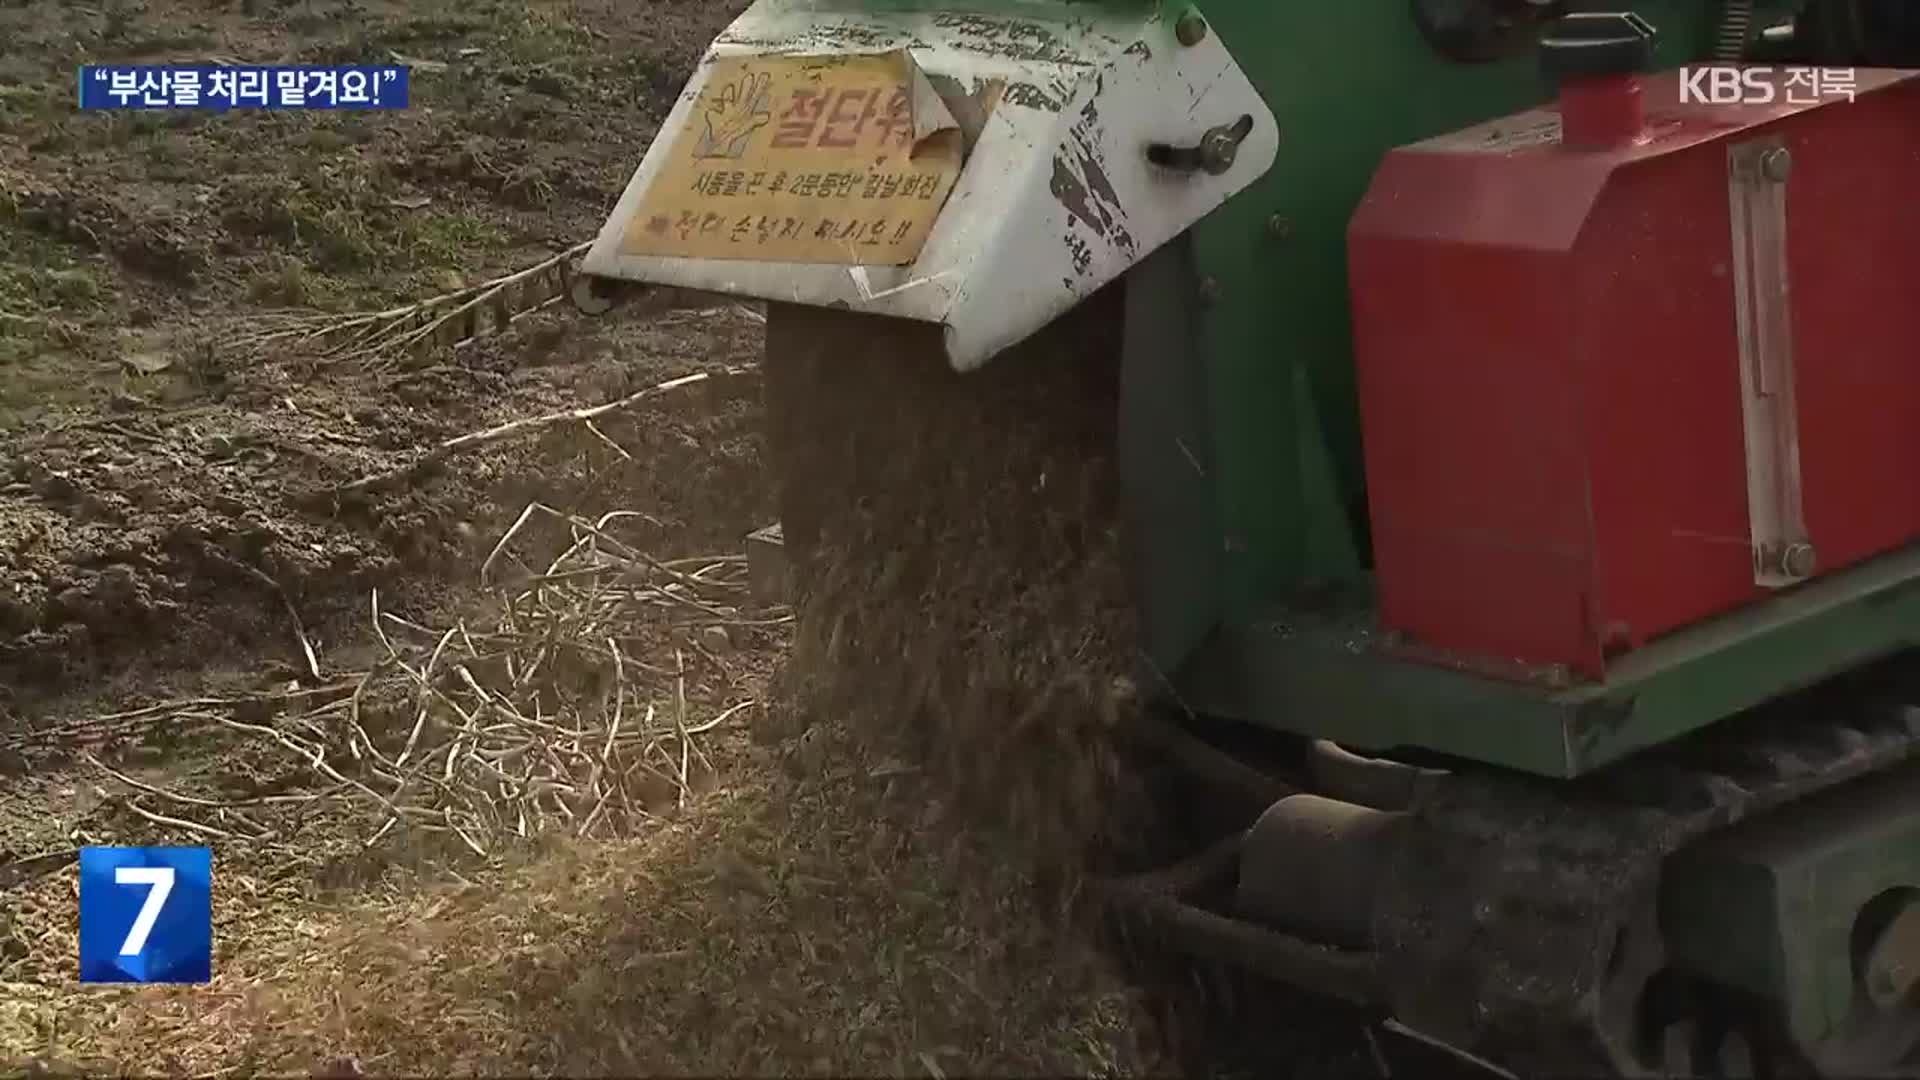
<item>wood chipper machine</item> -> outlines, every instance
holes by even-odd
[[[1636,1076],[1912,1073],[1920,1022],[1920,679],[1920,314],[1920,73],[1920,17],[1901,0],[1667,1],[1594,11],[1543,0],[1211,0],[758,0],[711,45],[584,261],[580,302],[597,309],[639,286],[665,286],[767,300],[766,385],[785,546],[823,651],[905,715],[966,703],[1015,732],[1050,730],[1122,675],[1165,726],[1164,751],[1248,810],[1219,846],[1133,882],[1139,911],[1194,952],[1391,1015],[1408,1031],[1527,1070]],[[1006,748],[970,754],[987,779],[1030,763]]]

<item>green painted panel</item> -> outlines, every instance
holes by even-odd
[[[1355,591],[1336,603],[1311,606],[1296,597],[1276,615],[1235,624],[1191,664],[1177,690],[1195,709],[1370,750],[1420,749],[1551,777],[1574,777],[1903,649],[1920,648],[1920,546],[1825,578],[1650,644],[1626,661],[1604,683],[1567,685],[1506,680],[1397,657],[1376,631],[1365,593]]]
[[[1221,542],[1213,491],[1205,481],[1211,470],[1204,368],[1198,361],[1193,257],[1189,238],[1184,235],[1148,256],[1129,273],[1125,295],[1118,450],[1122,497],[1122,526],[1127,536],[1135,594],[1142,613],[1144,651],[1156,671],[1175,672],[1216,626]]]

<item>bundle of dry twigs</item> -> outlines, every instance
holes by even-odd
[[[228,840],[272,841],[288,821],[271,809],[293,807],[304,815],[321,801],[354,801],[368,817],[363,847],[404,832],[449,834],[476,855],[489,856],[515,840],[559,830],[577,836],[614,836],[691,796],[714,771],[700,739],[760,703],[745,697],[698,717],[687,691],[694,663],[724,664],[723,641],[733,627],[779,625],[791,618],[783,608],[756,605],[749,596],[744,555],[659,559],[612,534],[618,522],[645,514],[619,510],[592,521],[534,502],[494,546],[480,573],[501,578],[479,618],[435,629],[384,609],[377,590],[371,600],[372,627],[386,656],[367,670],[261,697],[192,699],[98,717],[81,729],[44,732],[67,741],[123,737],[164,724],[178,732],[184,724],[224,729],[305,767],[313,782],[306,791],[230,799],[173,791],[135,778],[88,753],[86,760],[130,791],[110,797],[155,825]],[[529,567],[515,551],[515,541],[541,520],[557,523],[569,538],[559,556]]]
[[[505,333],[522,319],[566,302],[580,303],[575,294],[584,279],[578,264],[594,241],[569,246],[523,268],[484,281],[413,302],[373,312],[342,314],[283,311],[252,319],[232,344],[246,351],[292,346],[313,350],[321,362],[391,363],[404,357],[438,349],[458,350],[484,338]],[[629,294],[651,296],[658,305],[720,303],[727,298],[691,290],[626,284]],[[762,319],[758,312],[742,303],[727,301],[751,319]]]
[[[574,245],[525,268],[474,285],[382,311],[348,315],[286,313],[259,321],[258,328],[240,337],[238,346],[253,349],[278,345],[319,346],[323,361],[362,361],[387,356],[399,356],[433,345],[456,347],[490,333],[501,333],[520,319],[557,304],[569,296],[575,277],[574,261],[592,245],[590,241]]]

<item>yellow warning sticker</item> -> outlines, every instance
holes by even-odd
[[[625,229],[620,250],[627,255],[899,266],[915,260],[961,170],[964,139],[951,113],[905,49],[874,55],[721,57],[714,60],[697,102]]]

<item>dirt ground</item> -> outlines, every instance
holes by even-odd
[[[268,0],[0,4],[0,492],[0,1063],[125,1072],[719,1074],[1106,1074],[1153,1068],[1138,997],[1091,952],[1017,904],[1021,884],[982,851],[931,839],[940,810],[906,766],[784,731],[769,686],[792,616],[746,589],[742,537],[772,519],[757,433],[762,315],[742,305],[647,306],[594,320],[556,309],[460,349],[357,359],[257,333],[287,310],[342,314],[403,304],[527,266],[593,234],[705,42],[738,10],[738,2]],[[138,842],[210,843],[217,859],[215,976],[210,988],[84,988],[75,981],[75,847]],[[414,108],[397,114],[81,114],[73,110],[73,68],[85,62],[374,62],[414,63]],[[456,436],[705,374],[630,407],[490,443],[367,494],[349,488]]]

